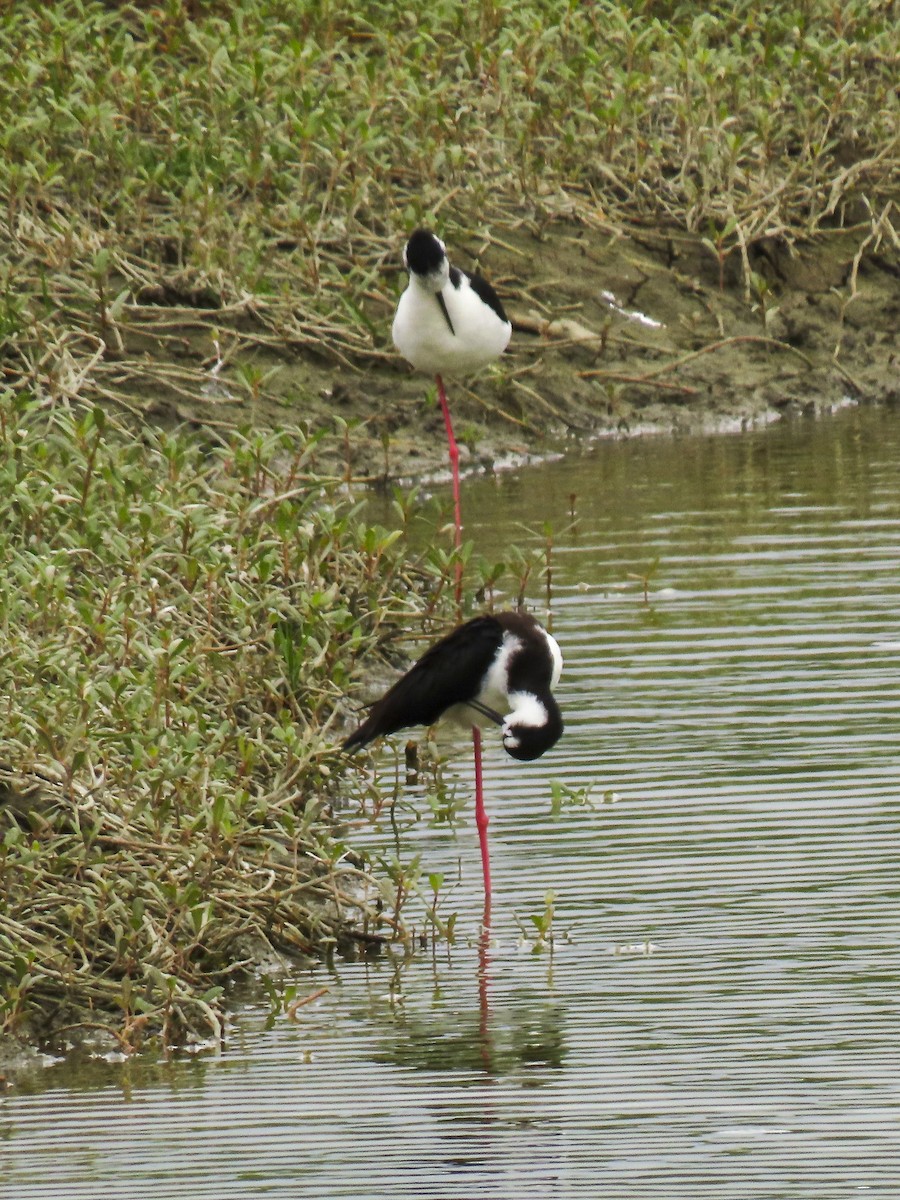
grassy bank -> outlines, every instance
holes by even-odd
[[[377,888],[341,840],[330,811],[340,701],[358,659],[441,597],[440,552],[411,563],[399,533],[366,526],[336,481],[316,471],[323,441],[294,432],[238,435],[214,453],[179,434],[123,435],[98,410],[81,413],[14,400],[8,394],[0,400],[0,688],[4,700],[0,772],[0,1031],[40,1032],[86,1021],[113,1028],[131,1046],[152,1029],[170,1040],[217,1032],[222,984],[271,950],[319,951],[347,930],[390,926],[374,916]]]
[[[388,465],[398,389],[388,334],[404,230],[427,220],[476,253],[491,243],[525,263],[548,228],[562,219],[618,244],[620,230],[664,229],[685,236],[722,281],[728,269],[774,310],[755,275],[750,249],[767,241],[785,246],[839,228],[851,242],[836,280],[852,300],[862,257],[893,241],[899,168],[896,5],[805,0],[762,15],[757,5],[646,3],[343,5],[240,0],[227,6],[172,0],[156,6],[70,1],[6,6],[0,17],[0,450],[0,685],[5,710],[0,766],[0,1030],[30,1032],[93,1020],[135,1046],[152,1029],[170,1041],[219,1029],[222,984],[269,949],[318,949],[369,920],[377,887],[349,854],[332,821],[334,710],[356,665],[393,628],[440,601],[446,565],[438,551],[412,562],[398,532],[368,528],[340,489],[353,452],[352,437],[251,431],[261,417],[369,416],[380,385],[385,424],[374,431]],[[723,340],[720,310],[700,294],[696,323],[672,305],[665,328]],[[560,412],[528,375],[529,424],[497,385],[517,437]],[[646,354],[652,384],[666,346],[640,346],[632,334],[620,339],[630,360]],[[202,440],[156,431],[137,417],[202,424]],[[583,375],[592,375],[610,340],[600,312]],[[636,291],[647,274],[626,246],[619,277]],[[581,247],[548,265],[549,276],[577,277]],[[672,267],[673,291],[697,295],[694,267]],[[427,443],[429,419],[418,400],[411,441]],[[587,400],[616,407],[612,384],[603,380]],[[543,313],[554,316],[552,279],[543,279]],[[272,367],[288,364],[290,381],[273,391]],[[573,391],[573,365],[566,361],[557,391]],[[559,312],[582,311],[582,297],[561,297]],[[695,380],[684,395],[721,389]]]
[[[394,4],[386,0],[341,7],[267,0],[220,6],[175,1],[153,8],[85,2],[9,6],[0,18],[0,189],[4,234],[0,247],[0,344],[7,384],[49,395],[110,401],[232,424],[252,410],[268,379],[251,352],[324,357],[347,368],[384,361],[400,234],[418,221],[437,219],[451,237],[465,228],[479,245],[525,223],[537,229],[560,212],[613,229],[651,224],[696,234],[719,264],[733,259],[750,279],[750,248],[761,239],[792,241],[841,224],[858,227],[861,251],[891,236],[890,208],[900,177],[896,67],[899,45],[895,3],[810,1],[785,5],[652,3]],[[221,355],[229,371],[229,393],[210,397],[204,370]]]

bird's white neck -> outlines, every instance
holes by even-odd
[[[410,271],[410,283],[428,293],[439,293],[449,280],[449,262],[445,256],[436,269],[425,274],[420,274]]]
[[[528,692],[512,692],[509,696],[510,711],[504,719],[504,732],[513,726],[525,726],[533,728],[540,728],[547,724],[548,716],[547,709],[535,694]]]

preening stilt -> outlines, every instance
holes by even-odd
[[[481,779],[481,728],[494,723],[500,727],[504,750],[514,758],[524,762],[538,758],[555,744],[564,730],[561,712],[553,694],[562,670],[562,656],[556,640],[530,615],[519,612],[504,612],[474,617],[437,642],[372,706],[366,719],[344,742],[344,748],[351,752],[378,738],[409,727],[446,721],[472,728],[476,767],[476,819],[478,824],[486,897],[491,893],[486,814]]]

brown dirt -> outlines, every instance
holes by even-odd
[[[861,401],[900,400],[900,253],[896,247],[859,255],[867,231],[833,232],[800,249],[773,242],[750,247],[745,261],[756,277],[748,289],[738,254],[720,264],[711,248],[697,239],[645,230],[630,233],[557,221],[497,236],[479,264],[499,288],[515,327],[510,349],[496,366],[448,388],[464,461],[484,469],[510,454],[550,451],[567,438],[658,429],[679,430],[752,424],[782,414],[833,406],[850,397]],[[259,373],[272,371],[254,402],[239,400],[242,388],[199,405],[179,396],[160,396],[151,409],[157,417],[211,423],[308,421],[315,427],[337,415],[361,422],[348,439],[355,476],[421,476],[444,462],[444,435],[430,380],[414,373],[390,349],[391,297],[401,285],[399,263],[382,296],[372,295],[367,314],[376,332],[377,350],[365,364],[339,364],[305,351],[243,350],[242,355]],[[187,330],[179,354],[194,366],[209,352],[208,336],[196,348]],[[474,265],[468,246],[453,244],[450,257],[464,269]],[[172,355],[172,338],[154,353]],[[657,324],[643,323],[633,312],[640,312]]]

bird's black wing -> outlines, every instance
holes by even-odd
[[[491,308],[504,323],[509,322],[506,314],[501,301],[494,288],[488,281],[478,274],[471,274],[469,278],[470,287],[487,306]]]
[[[344,748],[350,750],[363,746],[374,739],[411,726],[433,724],[452,705],[469,701],[477,696],[483,678],[503,642],[503,628],[493,616],[485,615],[470,620],[433,645],[372,707],[366,720],[344,741]]]

